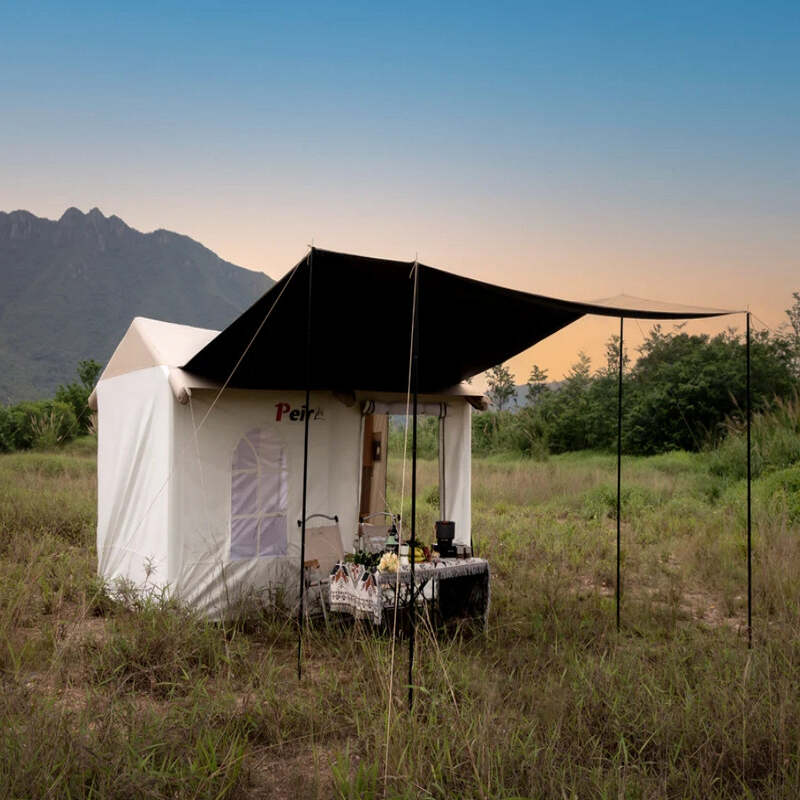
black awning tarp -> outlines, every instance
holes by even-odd
[[[223,384],[230,376],[229,387],[260,389],[297,389],[306,387],[306,346],[309,270],[312,276],[310,389],[319,390],[407,391],[415,264],[315,249],[185,365],[185,370]],[[419,393],[440,392],[519,353],[586,314],[657,319],[698,318],[730,313],[722,310],[667,306],[624,297],[592,304],[571,302],[517,291],[463,277],[418,264]]]

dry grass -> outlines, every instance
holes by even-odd
[[[397,650],[387,781],[383,781],[390,640],[362,626],[343,623],[307,632],[305,680],[295,679],[295,623],[279,612],[222,628],[162,602],[148,602],[133,610],[114,605],[94,577],[94,461],[89,440],[56,452],[0,457],[0,797],[512,798],[517,797],[796,797],[800,788],[800,636],[800,531],[787,505],[775,505],[766,491],[756,491],[755,648],[748,653],[744,631],[746,579],[741,484],[712,473],[706,456],[680,454],[625,461],[623,631],[614,631],[614,458],[592,453],[559,457],[543,463],[479,459],[473,467],[475,546],[492,564],[492,612],[486,636],[467,629],[437,639],[429,632],[419,638],[416,712],[410,719],[405,709],[406,647]],[[419,532],[424,539],[435,521],[435,463],[420,463]],[[399,467],[390,474],[390,504],[399,504]]]

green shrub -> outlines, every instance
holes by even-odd
[[[33,449],[51,449],[64,444],[77,436],[89,433],[91,425],[91,416],[88,404],[88,398],[102,366],[90,360],[80,362],[78,369],[80,381],[64,386],[59,386],[53,399],[22,403],[6,407],[0,406],[0,453]]]
[[[541,460],[546,459],[548,454],[549,426],[537,407],[525,407],[516,412],[508,411],[493,412],[489,411],[473,414],[472,427],[472,452],[476,455],[491,455],[505,453]]]
[[[498,424],[499,412],[480,412],[472,414],[472,453],[478,455],[485,455],[494,452],[496,435],[495,432]]]
[[[68,404],[73,409],[79,434],[85,434],[89,432],[91,425],[91,412],[88,405],[88,400],[92,390],[102,370],[102,366],[93,359],[79,361],[77,371],[79,381],[59,386],[55,394],[55,400]]]
[[[440,502],[440,493],[438,485],[432,485],[423,494],[422,498],[425,503],[438,509]]]
[[[587,491],[584,496],[583,511],[585,518],[590,519],[616,518],[616,486],[609,484],[604,484]],[[624,516],[629,518],[656,507],[663,499],[653,490],[646,487],[628,483],[623,485],[620,498]]]
[[[800,522],[800,464],[774,472],[765,477],[759,490],[764,502],[769,509],[778,513],[785,511],[791,522]]]
[[[9,408],[0,406],[0,452],[12,452],[15,448],[14,422]]]
[[[417,453],[419,459],[433,459],[438,457],[438,418],[429,416],[419,416],[417,427]],[[410,423],[411,417],[395,416],[390,418],[389,435],[389,452],[392,457],[402,458],[405,445],[407,458],[411,459],[412,447],[412,428],[410,424],[406,430],[406,419]]]
[[[6,438],[10,440],[11,446],[7,449],[22,450],[34,448],[51,448],[73,439],[78,432],[78,426],[73,409],[69,404],[55,400],[22,403],[7,409],[8,415]]]
[[[753,477],[775,470],[785,468],[800,462],[800,396],[795,394],[792,398],[775,401],[767,411],[753,415],[751,430],[751,460]],[[710,470],[715,474],[733,479],[745,478],[747,467],[747,445],[745,421],[739,415],[727,422],[728,435],[711,454]]]

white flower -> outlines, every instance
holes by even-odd
[[[378,568],[379,572],[397,572],[398,568],[398,558],[396,554],[387,552],[383,554],[379,563]]]

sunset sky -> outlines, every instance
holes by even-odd
[[[277,4],[232,2],[0,3],[0,210],[23,209],[56,219],[72,204],[86,211],[95,206],[145,232],[162,226],[194,237],[229,261],[279,277],[314,243],[321,247],[424,262],[459,273],[529,291],[585,300],[621,293],[726,308],[752,307],[759,325],[779,326],[800,282],[800,2],[586,3],[358,3]],[[605,339],[618,328],[615,320],[583,320],[515,359],[511,365],[522,382],[535,361],[559,379],[583,348],[599,367]],[[632,347],[648,326],[629,323]],[[719,324],[691,323],[691,331],[719,330]]]

